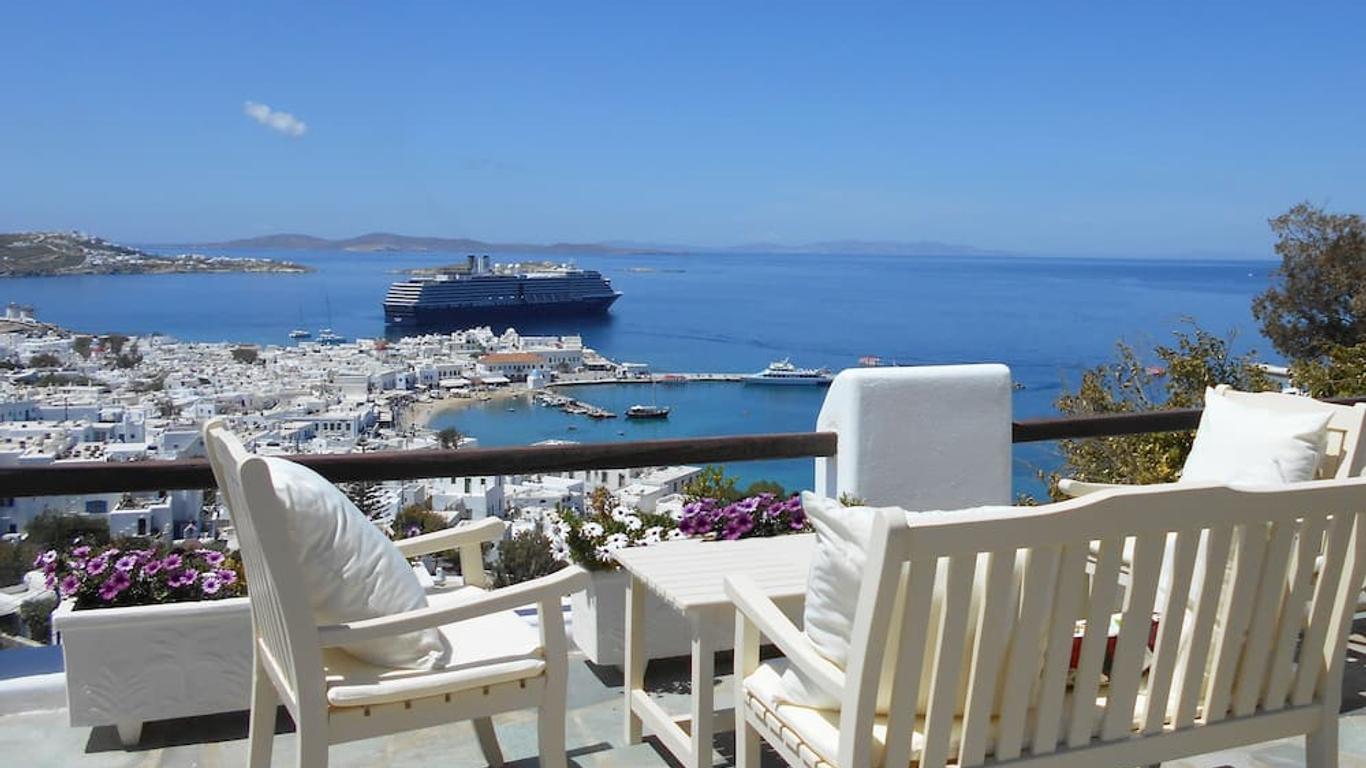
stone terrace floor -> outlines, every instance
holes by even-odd
[[[0,762],[25,768],[131,766],[245,766],[247,717],[245,712],[146,724],[141,744],[132,750],[122,749],[113,728],[69,728],[64,709],[0,717]],[[615,668],[594,668],[580,658],[570,665],[568,740],[570,764],[586,768],[602,766],[670,766],[675,764],[653,739],[631,747],[623,746],[622,678]],[[485,765],[469,723],[461,723],[332,747],[332,766],[446,766],[450,768]],[[1341,765],[1345,768],[1366,768],[1366,621],[1357,621],[1344,682]],[[1164,764],[1184,768],[1277,768],[1304,765],[1303,739],[1290,739]],[[537,765],[534,712],[528,711],[494,717],[507,765],[528,768]],[[688,666],[685,659],[651,662],[646,683],[667,711],[687,711]],[[277,766],[295,765],[294,738],[288,716],[280,715],[272,763]],[[731,699],[729,661],[718,658],[717,706],[729,706]],[[733,765],[732,733],[719,734],[714,757],[718,765]],[[766,754],[764,765],[782,765],[772,754]]]

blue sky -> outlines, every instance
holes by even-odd
[[[836,239],[936,240],[1024,252],[1160,255],[1200,252],[1264,255],[1271,245],[1265,220],[1304,198],[1335,210],[1366,211],[1366,3],[955,3],[951,4],[513,3],[358,4],[6,3],[0,10],[0,230],[77,228],[139,243],[218,239],[282,232],[343,236],[376,230],[509,241],[628,239],[699,244]],[[248,101],[287,113],[307,127],[294,136],[245,114]]]

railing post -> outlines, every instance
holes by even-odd
[[[848,369],[838,374],[831,386],[817,420],[818,431],[835,431],[839,436],[837,456],[816,459],[815,491],[831,498],[847,493],[875,505],[897,505],[913,510],[952,509],[990,504],[1007,504],[1011,502],[1012,390],[1009,368],[999,364]]]

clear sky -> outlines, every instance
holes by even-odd
[[[839,239],[935,240],[1033,253],[1170,254],[1204,251],[1261,255],[1270,247],[1265,220],[1304,198],[1335,210],[1366,212],[1366,3],[903,3],[873,4],[581,2],[234,3],[16,2],[0,5],[0,230],[77,228],[137,243],[221,239],[286,231],[345,237],[369,231],[543,242],[621,239],[698,244]]]

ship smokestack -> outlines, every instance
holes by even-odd
[[[476,273],[477,266],[476,261],[476,256],[470,253],[467,257],[467,266],[468,272],[472,275]]]
[[[486,274],[491,272],[490,256],[486,254],[482,256],[482,263],[481,272]]]

